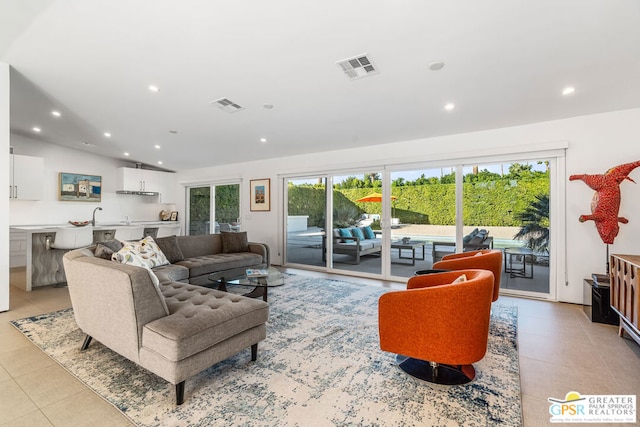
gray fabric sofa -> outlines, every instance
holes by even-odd
[[[229,280],[240,276],[249,268],[268,268],[270,264],[270,258],[269,247],[265,244],[246,241],[246,233],[231,233],[185,236],[171,236],[154,239],[171,264],[156,267],[152,270],[162,283],[173,281],[207,286],[212,283],[211,280],[225,279]]]
[[[196,279],[208,274],[203,262],[197,268],[194,259],[206,258],[204,251],[217,247],[205,238],[191,240],[183,239],[188,264],[167,272],[167,277],[156,285],[148,269],[96,257],[92,247],[70,251],[64,255],[63,261],[76,324],[87,335],[81,349],[86,350],[93,338],[112,350],[175,385],[177,405],[184,401],[185,379],[249,347],[252,360],[256,360],[258,342],[265,338],[269,309],[268,304],[262,301],[186,283],[167,280],[175,272],[194,272]],[[227,263],[214,263],[217,269],[225,265],[225,271],[234,271],[240,263],[234,258]],[[261,259],[264,254],[254,254]]]

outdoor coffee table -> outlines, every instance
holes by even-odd
[[[534,252],[528,248],[518,247],[504,248],[504,272],[509,273],[511,278],[515,278],[517,277],[531,279],[533,278],[533,260]],[[527,264],[529,265],[529,269],[527,269]],[[514,261],[514,256],[517,259]]]
[[[268,288],[284,285],[284,278],[281,272],[275,268],[271,267],[267,269],[267,276],[257,277],[249,277],[245,274],[239,277],[237,276],[232,279],[222,278],[216,277],[215,273],[209,276],[209,280],[211,280],[212,284],[217,285],[217,289],[223,291],[227,292],[227,285],[248,286],[254,287],[255,288],[251,291],[242,295],[247,297],[256,298],[262,297],[263,301],[267,302]]]
[[[425,241],[410,240],[406,242],[401,241],[391,241],[391,249],[398,249],[398,259],[404,259],[411,260],[411,264],[404,262],[391,262],[394,264],[399,264],[410,265],[415,266],[415,260],[425,260],[425,246],[427,242]],[[402,249],[412,251],[411,257],[402,257]],[[416,255],[416,249],[422,247],[422,257],[417,259]]]

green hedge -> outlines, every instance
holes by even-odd
[[[518,213],[523,212],[528,205],[534,201],[536,195],[549,194],[549,180],[545,178],[522,180],[499,179],[495,181],[463,183],[463,212],[465,225],[503,226],[523,226],[516,218]],[[397,197],[392,204],[393,216],[399,219],[402,224],[422,224],[455,225],[455,184],[430,184],[413,186],[392,187],[392,195]],[[324,227],[325,190],[320,186],[307,185],[297,186],[289,185],[289,215],[309,215],[308,225]],[[336,224],[354,223],[361,213],[381,214],[381,203],[358,203],[354,201],[373,192],[372,188],[334,189],[334,216]]]

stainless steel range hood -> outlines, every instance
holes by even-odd
[[[160,196],[160,192],[142,191],[121,190],[117,190],[119,191],[116,191],[116,194],[139,195],[146,196]]]

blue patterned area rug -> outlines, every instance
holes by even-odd
[[[409,377],[396,366],[393,354],[382,352],[379,348],[377,321],[377,302],[384,289],[332,280],[312,278],[299,275],[286,275],[286,285],[269,290],[270,314],[266,340],[259,344],[258,360],[251,363],[248,349],[186,381],[185,404],[175,407],[173,386],[94,341],[86,352],[79,352],[84,336],[75,323],[71,309],[13,321],[14,325],[47,354],[135,423],[142,426],[341,426],[517,426],[521,425],[521,412],[517,342],[517,308],[494,304],[488,351],[484,359],[476,364],[477,378],[466,386],[438,386]]]

